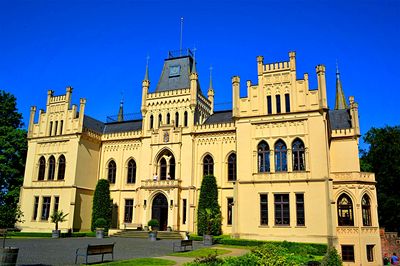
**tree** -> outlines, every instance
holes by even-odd
[[[109,184],[108,180],[104,179],[100,179],[98,182],[94,193],[92,211],[92,216],[91,229],[93,232],[96,228],[96,224],[97,219],[102,218],[106,220],[106,224],[105,229],[107,230],[110,226],[111,222],[112,210],[112,202],[110,196]]]
[[[23,124],[22,119],[22,114],[17,111],[16,103],[16,99],[13,95],[2,90],[0,90],[0,225],[3,227],[13,227],[16,221],[22,216],[18,206],[20,187],[22,186],[23,180],[27,148],[26,131],[22,128]]]
[[[396,231],[400,232],[400,214],[398,210],[400,209],[400,195],[399,191],[400,185],[400,126],[387,126],[383,128],[372,128],[367,132],[363,138],[365,142],[369,144],[369,151],[362,151],[361,164],[361,169],[364,171],[370,171],[375,173],[377,184],[376,183],[378,197],[379,209],[378,208],[380,226],[384,227],[389,231]]]
[[[221,212],[220,207],[218,203],[218,192],[217,185],[215,177],[211,175],[208,175],[203,178],[201,187],[200,192],[198,208],[197,215],[197,219],[198,235],[210,234],[213,235],[221,235]]]
[[[334,247],[329,247],[331,248],[328,248],[327,252],[324,257],[321,263],[322,266],[339,266],[343,265],[341,258],[337,251]]]
[[[52,224],[53,223],[55,223],[55,230],[58,230],[58,223],[62,223],[62,222],[66,221],[66,217],[68,214],[69,213],[65,214],[64,215],[63,211],[58,211],[58,210],[55,212],[50,216]]]

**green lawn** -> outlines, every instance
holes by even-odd
[[[185,252],[177,252],[170,254],[170,256],[187,257],[204,257],[213,254],[217,253],[217,255],[221,255],[231,253],[231,250],[212,248],[203,248],[197,250]]]
[[[140,266],[144,266],[161,265],[159,266],[168,265],[175,265],[176,263],[175,261],[163,259],[153,258],[137,258],[135,259],[125,260],[112,262],[100,264],[98,265],[113,265],[111,266],[120,265],[125,265]]]

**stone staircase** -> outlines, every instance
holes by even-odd
[[[125,230],[112,235],[115,237],[134,238],[148,238],[148,231],[130,230]],[[176,231],[158,231],[157,236],[158,239],[182,239],[182,237],[180,233]]]

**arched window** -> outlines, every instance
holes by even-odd
[[[173,156],[169,161],[169,174],[171,179],[175,179],[175,160]]]
[[[305,169],[305,149],[304,144],[300,139],[296,139],[293,143],[292,145],[293,161],[293,171],[304,171]]]
[[[170,124],[170,113],[167,113],[166,122],[166,124]]]
[[[64,180],[65,174],[66,160],[64,155],[62,155],[59,157],[58,164],[58,169],[57,180]]]
[[[236,181],[237,177],[236,164],[236,155],[237,154],[233,153],[228,157],[228,181]]]
[[[55,172],[55,160],[54,156],[50,156],[50,157],[48,161],[48,180],[54,180]]]
[[[366,194],[365,194],[362,199],[362,214],[363,226],[370,226],[372,225],[371,216],[371,212],[370,199],[368,195]]]
[[[38,180],[44,180],[45,176],[45,173],[46,163],[45,159],[42,155],[39,160],[39,167],[38,176]]]
[[[353,212],[353,207],[352,202],[349,196],[348,195],[343,193],[338,199],[337,203],[338,217],[338,225],[341,226],[352,226],[354,225]]]
[[[153,129],[154,125],[154,117],[152,114],[150,117],[150,129]]]
[[[179,125],[179,114],[177,111],[175,114],[175,127],[178,127]]]
[[[167,163],[165,158],[161,158],[160,163],[160,180],[166,180],[167,172]]]
[[[261,141],[258,145],[257,147],[258,153],[258,172],[270,172],[270,151],[269,146],[265,141]]]
[[[135,183],[136,181],[136,162],[132,159],[130,159],[128,163],[127,179],[127,183],[130,184]]]
[[[275,147],[275,170],[276,172],[280,172],[287,171],[287,148],[285,143],[281,140],[280,140],[276,142]]]
[[[164,149],[157,158],[157,171],[155,172],[159,173],[159,180],[175,179],[176,169],[175,171],[176,165],[175,158],[171,151],[167,149]]]
[[[116,162],[115,164],[114,160],[111,160],[108,164],[108,180],[110,183],[111,184],[115,184],[116,180]]]
[[[184,126],[187,127],[188,125],[188,114],[186,110],[184,113]]]
[[[210,155],[206,155],[203,160],[203,176],[209,175],[213,175],[213,170],[214,164],[213,159]]]
[[[159,128],[162,123],[162,114],[159,114],[158,119],[159,117],[158,122],[158,126]]]

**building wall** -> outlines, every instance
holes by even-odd
[[[354,261],[345,265],[380,265],[381,259],[374,174],[360,172],[358,154],[359,127],[358,122],[358,107],[352,97],[350,101],[351,127],[343,130],[331,130],[326,95],[325,68],[322,64],[316,67],[318,87],[311,91],[308,84],[308,74],[304,74],[302,79],[297,79],[295,52],[290,52],[288,61],[269,64],[264,64],[262,57],[257,57],[258,84],[247,83],[247,95],[240,98],[240,77],[232,77],[233,107],[231,120],[208,123],[206,119],[214,117],[214,90],[210,86],[207,98],[200,92],[197,73],[190,73],[190,87],[169,91],[149,92],[150,80],[144,80],[142,84],[142,129],[133,130],[97,131],[84,123],[85,100],[81,98],[79,113],[76,106],[71,104],[72,88],[67,88],[65,95],[54,96],[52,91],[48,92],[46,111],[39,111],[39,121],[35,122],[36,107],[32,108],[29,130],[29,144],[24,183],[21,193],[21,207],[27,220],[19,226],[25,231],[49,231],[53,226],[49,221],[40,217],[44,197],[51,197],[50,215],[53,211],[56,196],[60,198],[59,208],[69,214],[67,221],[61,224],[62,229],[86,230],[90,228],[93,193],[98,179],[108,179],[109,164],[112,159],[116,164],[116,179],[110,186],[112,200],[116,208],[113,225],[121,230],[140,225],[145,226],[152,217],[153,199],[160,194],[164,195],[166,200],[167,225],[174,230],[197,232],[196,212],[203,173],[203,160],[208,154],[213,158],[214,170],[219,192],[219,202],[223,216],[222,225],[223,233],[242,238],[281,241],[286,240],[334,245],[340,253],[342,245],[354,246]],[[47,163],[52,155],[57,159],[62,154],[66,159],[65,180],[37,180],[40,156],[44,156]],[[338,199],[342,193],[347,193],[352,200],[354,215],[354,226],[338,226]],[[153,180],[154,173],[160,176],[160,159],[164,156],[173,156],[175,160],[175,180]],[[288,195],[289,215],[288,224],[282,225],[277,223],[275,195]],[[287,170],[279,171],[275,165],[275,144],[282,140],[286,146]],[[262,173],[259,167],[258,146],[264,140],[269,146],[270,169]],[[294,169],[294,152],[293,142],[300,139],[304,145],[304,169]],[[370,197],[372,225],[362,226],[361,201],[364,194]],[[236,153],[237,180],[228,180],[228,156]],[[260,196],[266,194],[268,218],[266,224],[261,225]],[[136,163],[136,182],[127,184],[128,162],[132,158]],[[305,224],[298,224],[299,206],[296,195],[304,195]],[[133,199],[133,209],[132,222],[124,222],[126,199]],[[372,262],[367,262],[366,245],[373,245],[374,257]],[[37,220],[32,220],[35,197],[39,197]],[[228,208],[232,208],[232,225],[227,220]],[[104,125],[112,127],[131,122],[126,121]],[[178,127],[175,120],[175,113],[179,114]],[[187,202],[185,220],[183,201]],[[280,97],[281,109],[276,108]],[[187,112],[187,126],[183,120]],[[170,113],[170,123],[165,122]],[[234,201],[228,206],[230,197]],[[64,127],[60,131],[61,120]],[[57,121],[58,131],[54,130]]]

